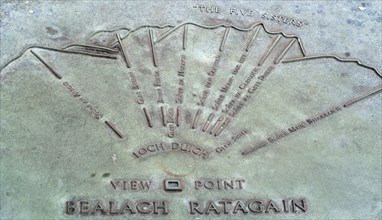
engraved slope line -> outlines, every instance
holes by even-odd
[[[201,95],[200,96],[200,101],[196,104],[203,107],[206,106],[206,103],[210,94],[210,90],[214,81],[215,75],[217,74],[219,65],[224,51],[223,51],[227,36],[228,36],[229,31],[230,30],[226,28],[222,38],[218,52],[216,56],[212,65],[207,73],[207,78],[205,83],[204,84],[204,88]]]
[[[209,134],[210,133],[211,134],[215,134],[218,129],[220,129],[221,126],[224,121],[225,117],[224,119],[224,116],[220,116],[216,122],[215,123],[210,130]]]
[[[118,33],[117,32],[116,37],[117,38],[122,54],[123,58],[128,68],[131,68],[131,65],[127,57],[127,53],[125,51],[123,47],[122,41]]]
[[[348,107],[364,99],[376,94],[381,91],[382,91],[382,84],[380,85],[376,88],[372,90],[367,92],[361,96],[355,98],[351,100],[350,100],[343,105],[343,107]]]
[[[161,106],[160,108],[162,121],[162,125],[165,126],[167,125],[166,120],[166,116],[164,106]]]
[[[211,113],[208,117],[202,129],[203,132],[207,130],[208,130],[209,127],[214,117],[214,113]]]
[[[182,109],[178,106],[176,110],[176,116],[175,120],[176,126],[178,126],[179,128],[180,124],[181,110]]]
[[[282,52],[279,56],[274,62],[274,64],[278,64],[283,58],[288,51],[296,41],[296,39],[293,39]]]
[[[224,49],[225,44],[229,33],[229,30],[231,29],[227,28],[226,29],[222,39],[219,49],[219,51],[223,51]]]
[[[62,76],[53,69],[46,61],[35,52],[32,50],[30,50],[31,53],[47,67],[54,76],[58,79],[62,79]]]
[[[124,139],[124,135],[115,127],[113,123],[106,120],[105,122],[108,126],[111,130],[112,129],[117,136],[122,139],[123,137]]]
[[[151,50],[152,54],[152,58],[153,64],[156,68],[157,66],[157,59],[155,47],[154,42],[154,37],[152,29],[149,29],[149,37]]]
[[[268,57],[271,52],[279,41],[280,41],[281,37],[281,35],[279,35],[274,41],[271,46],[259,62],[258,65],[259,66],[261,66],[265,61]]]
[[[198,122],[201,114],[202,112],[199,108],[199,111],[198,109],[195,115],[194,119],[191,126],[192,129],[195,129]]]
[[[223,122],[214,134],[214,136],[219,136],[227,126],[230,121],[230,120],[229,118],[225,118],[224,122]]]
[[[246,48],[245,49],[246,52],[248,52],[250,48],[251,47],[253,42],[256,38],[257,37],[260,30],[261,29],[260,26],[257,26],[255,31],[247,44]]]
[[[183,37],[182,40],[183,38],[182,43],[182,47],[184,51],[186,49],[188,33],[188,26],[186,25],[184,25]]]
[[[144,107],[143,110],[147,123],[149,127],[153,127],[151,116],[146,107]]]

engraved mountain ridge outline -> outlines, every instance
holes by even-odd
[[[377,70],[355,59],[343,59],[332,55],[307,56],[301,41],[297,36],[268,31],[262,23],[257,23],[246,29],[228,25],[205,26],[192,23],[184,23],[177,26],[142,26],[133,30],[123,29],[108,31],[112,33],[103,41],[98,41],[97,37],[105,31],[96,32],[87,38],[95,45],[78,43],[59,49],[34,46],[26,49],[18,56],[1,67],[1,72],[12,62],[22,57],[25,51],[31,51],[27,56],[34,56],[33,65],[40,65],[38,70],[45,66],[53,75],[84,107],[96,119],[104,123],[117,138],[129,142],[134,140],[134,133],[147,133],[148,139],[147,144],[157,148],[166,142],[185,142],[176,146],[198,157],[205,158],[212,153],[221,153],[230,147],[222,147],[213,149],[209,146],[231,146],[237,143],[252,147],[238,150],[244,155],[272,143],[273,139],[262,141],[265,137],[274,136],[275,142],[293,133],[295,128],[302,129],[344,109],[361,100],[382,91],[381,74]],[[303,93],[314,90],[319,92],[316,97],[310,97]],[[341,82],[351,88],[336,88],[336,82]],[[268,104],[267,100],[278,95],[277,101]],[[112,80],[113,84],[102,85],[101,81]],[[152,145],[151,142],[161,138],[165,140]],[[123,101],[128,110],[120,111]],[[84,69],[89,76],[80,76]],[[186,141],[200,139],[196,144]],[[118,92],[118,86],[124,88],[124,92]],[[284,132],[293,125],[292,132]],[[45,84],[50,84],[50,80],[45,80]],[[137,159],[146,155],[136,155]],[[152,134],[153,129],[160,131]],[[110,114],[109,109],[116,111]],[[106,45],[98,45],[105,41]],[[334,61],[332,66],[327,64]]]

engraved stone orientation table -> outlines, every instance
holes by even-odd
[[[381,41],[382,2],[378,1],[306,1],[214,1],[7,1],[1,0],[1,82],[0,219],[306,219],[380,219],[382,206],[381,195],[381,165],[382,129],[381,92],[382,88]]]

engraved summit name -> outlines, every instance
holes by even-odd
[[[245,214],[255,214],[288,213],[305,213],[307,210],[307,204],[305,199],[285,199],[281,201],[253,199],[245,200],[225,200],[209,201],[188,201],[188,213],[192,215],[206,215],[213,214],[218,215],[222,214],[226,215]],[[141,200],[138,202],[127,200],[120,203],[113,201],[106,201],[96,200],[94,201],[82,200],[80,201],[67,201],[65,205],[65,213],[68,215],[138,215],[167,215],[170,211],[170,207],[168,201],[145,200]]]

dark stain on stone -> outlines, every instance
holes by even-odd
[[[92,173],[91,176],[91,177],[95,177],[96,175],[96,173]]]
[[[103,176],[101,177],[104,177],[105,178],[110,176],[110,173],[105,173],[101,175]]]
[[[348,57],[350,56],[350,52],[345,52],[345,56]]]
[[[382,22],[382,17],[381,16],[377,18],[376,21],[378,22]]]
[[[358,26],[358,27],[362,26],[363,22],[358,21],[360,20],[347,19],[347,21],[346,22],[351,25]]]
[[[51,35],[57,35],[58,33],[58,31],[52,27],[46,27],[46,32]]]
[[[305,94],[299,93],[298,93],[294,98],[300,101],[300,103],[304,103],[303,104],[311,102],[311,98]]]
[[[345,77],[349,76],[349,73],[347,72],[342,72],[340,73],[341,77]]]

